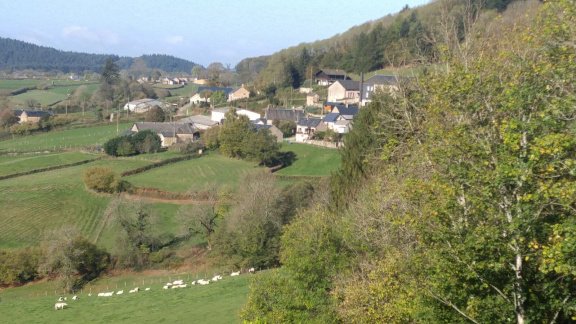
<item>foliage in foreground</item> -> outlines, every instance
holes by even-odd
[[[358,119],[350,137],[361,144],[358,149],[346,145],[341,176],[347,175],[350,182],[336,180],[332,206],[340,206],[331,212],[317,212],[291,224],[283,235],[281,249],[282,272],[289,280],[278,276],[254,285],[253,292],[263,293],[270,281],[295,283],[295,290],[280,289],[263,300],[253,294],[242,316],[249,320],[277,321],[295,316],[312,320],[322,313],[333,321],[354,322],[518,322],[570,322],[576,317],[574,246],[576,191],[576,136],[574,129],[576,94],[576,51],[574,45],[576,30],[576,4],[571,1],[554,1],[543,4],[536,22],[521,21],[515,26],[491,26],[499,37],[488,39],[492,43],[467,44],[469,52],[451,55],[447,70],[431,73],[401,91],[396,100],[377,98],[371,107],[372,116]],[[300,295],[318,296],[312,300],[298,299]],[[373,133],[365,142],[358,134]],[[320,287],[324,295],[315,295]]]

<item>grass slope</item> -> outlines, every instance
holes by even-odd
[[[98,157],[96,154],[77,152],[65,152],[61,153],[35,154],[24,154],[16,156],[0,155],[0,176],[17,173],[54,166],[73,163]]]
[[[102,144],[107,140],[113,137],[117,136],[116,130],[117,128],[116,124],[109,124],[109,125],[54,131],[36,134],[3,141],[0,141],[0,152],[4,151],[13,152],[38,152],[46,150],[52,150],[64,148],[79,148],[97,144]],[[120,133],[132,125],[124,123],[119,125]]]
[[[228,186],[235,189],[240,179],[245,175],[262,169],[257,167],[254,163],[233,159],[227,158],[217,153],[211,152],[211,153],[196,159],[175,163],[168,166],[155,169],[133,176],[126,177],[126,180],[135,185],[141,187],[151,187],[167,191],[180,192],[185,192],[189,190],[202,190],[209,184],[214,184],[220,186]]]
[[[241,307],[246,303],[251,275],[244,275],[237,277],[227,277],[223,280],[206,286],[190,286],[186,288],[165,290],[160,288],[162,284],[151,285],[151,291],[143,291],[133,294],[128,294],[128,290],[133,287],[119,288],[110,287],[110,291],[124,288],[125,294],[106,297],[87,296],[86,291],[80,295],[80,300],[72,301],[69,295],[67,303],[70,307],[62,311],[55,311],[54,307],[57,297],[51,292],[48,296],[24,297],[26,292],[30,293],[33,288],[25,287],[6,290],[0,294],[0,311],[3,323],[158,323],[240,323],[239,314]],[[39,294],[40,289],[36,288]]]
[[[66,225],[74,225],[85,235],[89,237],[96,231],[111,197],[107,195],[97,195],[85,190],[82,178],[85,168],[97,165],[107,166],[118,172],[131,169],[145,165],[150,162],[136,160],[102,160],[83,165],[25,176],[17,178],[0,181],[0,206],[6,206],[0,215],[0,248],[12,248],[37,244],[46,230],[59,228]]]
[[[292,143],[294,144],[284,144],[281,151],[293,151],[296,155],[296,161],[291,165],[278,171],[276,174],[288,176],[328,176],[340,166],[341,160],[340,154],[338,150],[304,144]]]

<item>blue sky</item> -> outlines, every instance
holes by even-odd
[[[215,61],[234,66],[243,58],[271,54],[281,49],[299,44],[327,38],[347,30],[353,26],[397,12],[406,4],[413,7],[429,2],[429,0],[307,0],[268,1],[256,0],[225,1],[221,0],[157,0],[153,1],[117,0],[1,0],[0,36],[70,51],[137,56],[144,54],[168,54],[205,65]]]

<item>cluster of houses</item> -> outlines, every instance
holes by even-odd
[[[327,101],[348,104],[363,106],[371,102],[373,95],[378,91],[383,91],[393,95],[399,90],[398,84],[400,80],[397,77],[388,75],[375,75],[366,80],[358,81],[353,80],[347,75],[345,71],[339,70],[324,69],[315,74],[315,80],[318,85],[327,86],[328,88]],[[314,93],[307,93],[307,103],[313,104],[318,103]]]
[[[237,88],[226,87],[206,86],[199,86],[196,92],[190,99],[190,104],[211,103],[210,95],[215,92],[222,92],[226,97],[228,102],[236,101],[237,100],[246,99],[250,97],[250,92],[243,84]]]
[[[394,95],[398,90],[398,78],[392,76],[376,75],[364,81],[354,81],[343,70],[323,69],[315,74],[315,80],[318,85],[327,86],[327,102],[321,102],[318,94],[314,93],[312,88],[301,88],[300,93],[306,93],[306,106],[313,106],[322,107],[320,116],[308,114],[302,109],[268,108],[264,111],[264,115],[244,109],[237,109],[236,114],[247,116],[254,126],[254,130],[268,129],[280,141],[284,140],[282,133],[276,126],[275,121],[292,121],[296,126],[294,133],[296,142],[307,142],[315,138],[316,133],[331,131],[337,134],[346,134],[351,130],[354,117],[358,114],[360,108],[370,102],[377,91],[384,91]],[[174,123],[137,123],[133,126],[132,131],[147,129],[155,130],[161,136],[164,147],[182,141],[198,138],[199,132],[224,123],[226,114],[231,108],[214,108],[209,116],[199,115],[187,117]],[[196,93],[190,99],[190,104],[210,103],[210,94],[219,91],[223,92],[227,97],[229,102],[250,97],[250,91],[243,86],[238,88],[201,86]],[[143,99],[125,104],[125,109],[136,112],[145,112],[153,106],[163,107],[159,102],[152,99]],[[171,124],[166,127],[162,124]],[[190,125],[185,127],[180,125]]]

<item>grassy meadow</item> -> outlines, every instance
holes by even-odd
[[[15,156],[7,155],[0,155],[0,176],[24,172],[32,170],[45,168],[64,164],[68,164],[93,159],[100,156],[96,154],[80,152],[59,152],[55,153],[23,154]]]
[[[296,155],[296,160],[289,166],[278,171],[276,174],[288,176],[328,176],[340,166],[341,157],[339,151],[335,149],[321,147],[305,144],[294,143],[290,144],[283,144],[282,149],[284,151],[293,151]]]
[[[240,160],[227,158],[215,152],[211,152],[199,158],[172,164],[168,166],[155,169],[132,176],[126,177],[126,180],[136,186],[157,188],[165,191],[180,192],[185,192],[189,190],[202,190],[208,185],[214,184],[218,186],[227,186],[231,188],[236,188],[239,181],[245,175],[262,170],[253,163]]]
[[[113,123],[106,125],[91,127],[52,131],[45,133],[38,133],[28,136],[18,137],[8,140],[0,141],[0,152],[39,152],[47,150],[57,150],[67,148],[80,148],[92,145],[101,145],[111,138],[117,136],[116,130],[118,126]],[[121,123],[119,127],[120,134],[132,125],[128,123]]]
[[[53,289],[52,282],[28,285],[24,287],[7,289],[0,292],[0,306],[1,322],[8,323],[130,323],[240,323],[239,312],[247,300],[250,280],[257,278],[260,274],[234,277],[225,276],[223,280],[204,286],[191,286],[184,288],[164,290],[162,286],[167,280],[183,279],[189,284],[195,278],[189,274],[180,276],[117,277],[113,280],[100,279],[79,293],[80,299],[76,301],[71,301],[71,295],[61,295]],[[67,296],[69,308],[58,311],[54,311],[54,304],[59,296]],[[96,297],[97,292],[119,290],[124,290],[124,294],[110,297]],[[130,295],[127,291],[138,285],[142,290]],[[143,291],[144,287],[150,287],[151,291]],[[91,288],[93,295],[89,298],[88,293]]]

